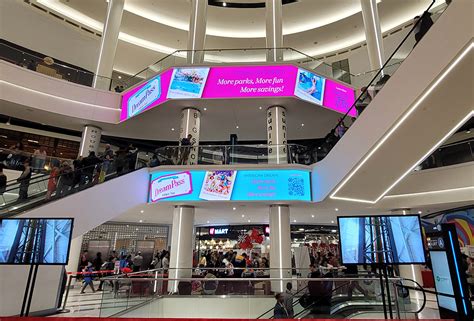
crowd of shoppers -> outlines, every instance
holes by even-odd
[[[74,192],[88,187],[94,184],[103,182],[108,174],[122,175],[135,169],[137,160],[138,150],[131,144],[125,148],[121,148],[114,153],[110,145],[106,145],[104,152],[97,156],[95,152],[91,151],[87,157],[79,157],[73,161],[60,159],[51,157],[47,163],[47,151],[44,146],[40,146],[31,154],[24,151],[23,144],[19,142],[3,152],[4,158],[0,163],[2,170],[0,176],[0,197],[5,192],[7,179],[2,169],[5,168],[22,171],[17,180],[18,186],[13,186],[14,189],[18,189],[19,195],[18,200],[21,201],[28,198],[28,191],[33,174],[50,174],[47,178],[47,190],[45,198],[47,200],[57,197],[62,197]]]

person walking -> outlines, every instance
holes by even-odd
[[[81,288],[80,294],[84,294],[85,292],[85,288],[88,286],[90,286],[92,290],[93,293],[95,293],[95,289],[93,283],[93,267],[91,262],[88,262],[87,266],[82,270],[83,274],[83,284]]]
[[[132,261],[133,267],[133,272],[139,272],[143,263],[143,256],[140,254],[142,254],[139,250],[138,252],[135,256]]]
[[[103,263],[102,254],[101,252],[97,252],[96,256],[92,263],[93,263],[93,268],[94,266],[95,271],[99,271],[100,270]]]
[[[24,167],[22,173],[18,179],[17,180],[18,183],[20,183],[19,190],[19,196],[18,200],[26,200],[28,197],[28,190],[32,173],[30,165],[30,161],[28,160],[29,159],[25,160],[23,165]]]
[[[94,151],[91,151],[87,157],[83,159],[82,164],[82,170],[81,185],[84,186],[88,186],[93,184],[94,180],[94,173],[97,166],[97,165],[101,163],[101,161],[96,155]]]
[[[179,163],[180,165],[184,165],[187,163],[191,148],[192,144],[193,146],[192,139],[192,135],[190,134],[188,134],[188,136],[182,139],[181,138],[180,145],[181,155]]]

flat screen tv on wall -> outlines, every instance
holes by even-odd
[[[50,265],[64,265],[68,263],[68,258],[73,226],[73,218],[26,218],[18,219],[14,218],[12,219],[0,219],[0,264],[27,264]]]
[[[394,215],[390,216],[369,216],[347,217],[338,217],[338,222],[341,254],[342,264],[377,264],[381,263],[394,264],[421,264],[425,263],[425,256],[420,219],[418,215]]]

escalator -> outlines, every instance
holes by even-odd
[[[472,16],[473,1],[457,1],[451,3],[437,19],[418,44],[410,41],[414,28],[403,40],[388,59],[385,65],[367,85],[367,90],[372,96],[370,103],[366,104],[363,112],[344,134],[334,143],[324,159],[313,166],[312,175],[313,182],[320,187],[313,194],[313,200],[317,202],[329,198],[347,201],[374,204],[390,193],[394,188],[399,183],[474,115],[472,108],[472,93],[464,89],[472,87],[473,79],[471,71],[473,67]],[[397,65],[397,70],[385,69],[399,56],[403,56],[403,63]],[[457,21],[469,21],[468,28],[459,25]],[[363,102],[362,94],[352,108],[358,108],[357,104]],[[435,9],[433,3],[429,9]]]
[[[95,227],[124,213],[134,207],[146,203],[149,174],[144,160],[137,156],[135,162],[127,162],[128,166],[123,166],[123,160],[110,161],[106,164],[102,162],[89,166],[84,166],[74,170],[69,164],[47,173],[33,175],[25,180],[17,179],[8,181],[5,190],[0,195],[0,219],[14,217],[71,217],[75,219],[73,237],[80,235]]]

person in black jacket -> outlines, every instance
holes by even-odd
[[[3,172],[4,165],[0,163],[0,197],[5,192],[7,183],[7,177]]]
[[[284,301],[284,296],[280,293],[279,293],[275,295],[276,303],[274,307],[274,319],[289,319],[290,317],[288,312],[285,306]]]
[[[414,33],[416,42],[415,47],[425,34],[426,34],[433,24],[433,21],[431,17],[431,12],[430,14],[427,10],[422,14],[421,19],[418,15],[414,18],[415,22],[415,24],[418,22],[415,28]],[[418,20],[422,21],[417,22]]]
[[[93,183],[94,177],[94,173],[97,166],[97,165],[101,163],[101,161],[96,155],[94,151],[91,151],[88,157],[84,158],[82,162],[82,170],[81,185],[90,185]]]

